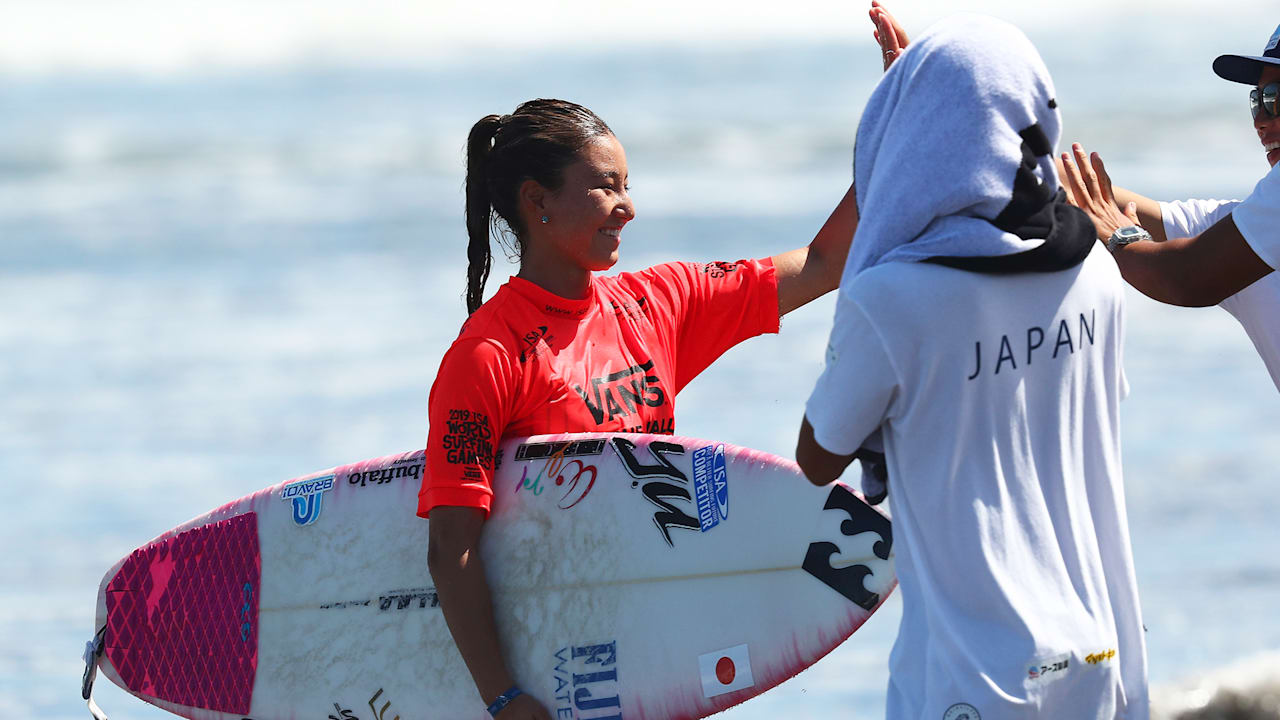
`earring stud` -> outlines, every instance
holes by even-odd
[[[549,223],[549,217],[545,215],[544,215],[540,217],[541,224],[545,224]]]

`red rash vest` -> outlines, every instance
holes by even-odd
[[[779,329],[777,280],[771,259],[723,263],[670,263],[610,277],[593,277],[587,298],[577,300],[564,299],[520,278],[512,277],[464,323],[459,336],[444,356],[430,394],[426,471],[419,495],[418,514],[423,517],[440,505],[490,508],[495,455],[502,438],[566,432],[615,432],[674,433],[674,396],[715,359],[742,340]]]

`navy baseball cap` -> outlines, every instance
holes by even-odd
[[[1264,64],[1280,66],[1280,27],[1278,27],[1269,40],[1261,56],[1222,55],[1215,59],[1212,66],[1215,73],[1222,78],[1234,82],[1256,86]]]

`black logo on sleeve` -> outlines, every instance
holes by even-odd
[[[449,463],[462,465],[475,464],[488,468],[493,468],[495,452],[491,424],[486,414],[474,411],[459,409],[451,409],[447,423],[448,430],[441,441]]]
[[[722,262],[718,261],[705,264],[702,269],[704,273],[712,278],[716,279],[724,277],[738,270],[741,264],[741,261],[729,262]]]
[[[659,378],[653,371],[654,363],[652,359],[644,363],[601,377],[591,379],[589,390],[575,384],[574,389],[584,402],[598,426],[619,417],[625,417],[635,414],[641,406],[660,407],[665,403],[666,397]]]
[[[863,584],[865,577],[872,574],[871,569],[864,564],[854,564],[847,567],[835,568],[831,566],[831,556],[840,551],[840,547],[831,542],[822,541],[809,544],[802,566],[803,569],[859,606],[869,611],[874,609],[880,601],[879,594],[868,591]],[[843,535],[852,537],[865,532],[875,532],[880,538],[872,548],[874,554],[882,560],[888,560],[892,544],[891,521],[855,496],[846,487],[836,484],[833,488],[824,506],[823,510],[838,509],[844,511],[849,517],[841,522],[840,529]]]
[[[640,296],[633,300],[623,298],[622,302],[614,301],[610,301],[610,305],[615,315],[624,315],[633,320],[640,320],[648,311],[646,296]]]
[[[524,363],[530,356],[535,357],[547,351],[548,343],[555,338],[548,334],[548,326],[541,325],[521,336],[522,348],[518,357],[520,362]]]

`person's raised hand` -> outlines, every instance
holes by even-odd
[[[884,70],[887,70],[907,46],[909,42],[906,32],[888,10],[877,0],[872,0],[869,16],[875,28],[872,35],[880,47]]]
[[[1098,239],[1105,241],[1119,228],[1139,224],[1135,203],[1131,203],[1123,210],[1116,204],[1112,183],[1101,158],[1097,153],[1088,154],[1079,143],[1072,143],[1072,153],[1063,153],[1056,161],[1062,186],[1066,192],[1068,201],[1085,212],[1094,224]]]

